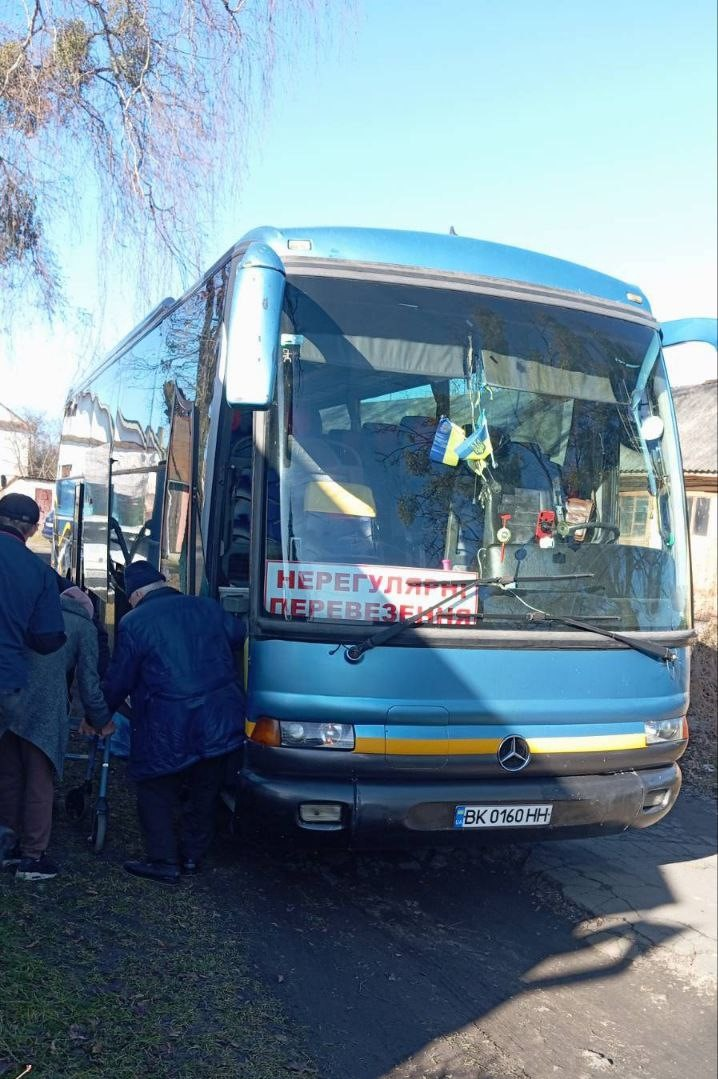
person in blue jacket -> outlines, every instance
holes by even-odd
[[[196,873],[212,839],[217,801],[224,775],[227,754],[241,746],[244,737],[245,697],[239,682],[234,652],[243,646],[247,626],[208,597],[188,596],[167,585],[165,577],[146,561],[138,560],[125,567],[124,584],[132,610],[120,621],[114,653],[102,685],[110,712],[115,712],[129,694],[131,705],[131,737],[129,776],[136,781],[138,810],[147,860],[125,862],[125,870],[138,876],[176,885],[182,872]],[[173,821],[179,814],[179,835],[174,832]]]

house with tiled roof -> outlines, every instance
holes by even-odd
[[[695,616],[697,620],[716,617],[718,545],[718,380],[711,380],[696,385],[675,387],[673,391],[680,437],[687,500],[693,571]]]

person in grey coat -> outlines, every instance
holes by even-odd
[[[44,880],[56,876],[60,870],[45,854],[50,841],[55,773],[61,778],[70,725],[67,692],[67,671],[75,670],[75,681],[87,722],[97,733],[110,734],[114,728],[101,690],[98,669],[98,641],[91,600],[78,587],[71,587],[59,596],[67,641],[61,649],[49,655],[29,655],[29,683],[21,693],[16,714],[8,727],[20,739],[41,750],[47,764],[31,790],[22,782],[21,762],[16,762],[17,784],[11,785],[5,775],[2,814],[20,839],[15,875],[18,880]],[[13,762],[2,760],[2,770],[11,773]]]

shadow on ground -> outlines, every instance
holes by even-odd
[[[570,902],[544,872],[532,869],[532,848],[513,846],[412,855],[286,856],[249,849],[239,855],[225,842],[213,875],[201,884],[215,903],[240,905],[248,927],[247,940],[251,955],[291,1016],[307,1028],[321,1074],[330,1079],[495,1079],[507,1076],[590,1076],[598,1069],[615,1069],[614,1075],[662,1077],[709,1074],[714,1053],[709,1002],[668,971],[650,966],[651,953],[687,929],[659,918],[645,924],[632,908],[633,921],[606,925]],[[645,906],[665,907],[673,900],[659,863],[646,872]],[[690,859],[716,852],[714,836],[693,837]],[[692,1036],[679,1065],[674,1063],[676,1023]],[[622,836],[599,841],[618,851]]]
[[[27,888],[5,877],[0,881],[4,978],[0,993],[0,1074],[15,1077],[26,1063],[34,1062],[33,1075],[47,1079],[131,1078],[141,1074],[163,1079],[219,1075],[232,1079],[544,1079],[589,1079],[599,1072],[656,1079],[715,1074],[712,1002],[651,960],[655,946],[682,931],[675,925],[652,921],[650,936],[639,922],[606,927],[569,901],[545,873],[532,867],[532,848],[513,846],[414,854],[348,856],[281,853],[221,837],[205,873],[174,892],[124,875],[121,861],[139,852],[133,807],[121,764],[114,762],[110,791],[111,822],[105,852],[92,856],[84,837],[87,828],[71,824],[58,812],[53,849],[65,872],[55,881]],[[646,893],[656,907],[672,901],[658,863]],[[600,841],[619,851],[622,837]],[[680,1063],[676,1061],[676,1031],[681,1041]]]

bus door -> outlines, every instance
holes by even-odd
[[[53,565],[60,576],[71,576],[76,562],[76,549],[81,540],[76,540],[77,533],[76,520],[79,512],[78,501],[78,488],[82,488],[84,497],[84,484],[80,478],[65,477],[57,480],[55,495],[53,540]]]
[[[227,479],[225,486],[225,502],[222,515],[222,527],[219,548],[218,583],[220,596],[225,609],[244,615],[248,610],[250,581],[250,543],[252,519],[253,433],[253,411],[245,408],[233,408],[230,413]]]

